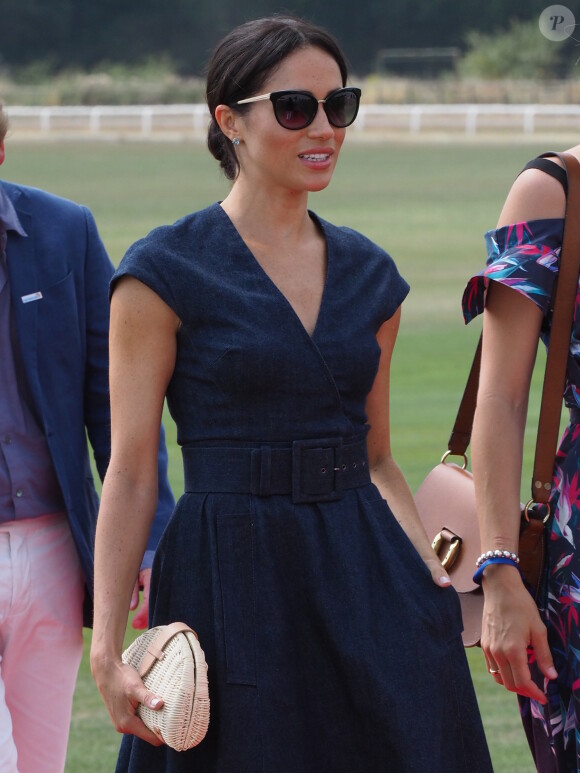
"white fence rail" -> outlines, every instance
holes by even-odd
[[[580,105],[552,105],[460,104],[448,105],[410,104],[406,105],[362,105],[353,129],[358,133],[366,132],[414,134],[433,132],[459,132],[465,134],[513,132],[529,135],[541,132],[574,133],[580,131]],[[112,135],[133,135],[153,139],[164,134],[199,137],[205,136],[208,120],[207,107],[200,104],[177,105],[62,107],[7,107],[13,136],[36,135],[49,135],[86,136],[96,139]]]

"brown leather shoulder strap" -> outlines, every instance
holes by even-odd
[[[580,268],[580,182],[580,162],[569,153],[548,152],[541,157],[557,156],[563,164],[567,174],[568,188],[565,223],[558,277],[555,296],[551,331],[546,364],[532,482],[532,500],[544,503],[548,501],[557,446],[567,363]],[[449,453],[464,456],[470,441],[476,403],[481,357],[481,342],[480,338],[448,445]]]
[[[482,340],[480,336],[468,378],[448,444],[448,450],[453,455],[464,456],[470,443],[474,416],[475,412],[479,379],[481,359]]]
[[[543,388],[532,483],[532,500],[546,503],[550,495],[555,457],[557,448],[566,372],[578,285],[580,266],[580,162],[569,153],[555,154],[563,163],[568,175],[568,191],[565,224],[559,269]]]

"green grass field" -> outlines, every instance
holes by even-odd
[[[462,321],[460,303],[465,280],[484,262],[483,232],[494,225],[503,199],[512,180],[528,158],[549,147],[545,145],[364,144],[347,142],[331,188],[310,198],[310,206],[322,217],[360,230],[390,251],[413,288],[404,306],[401,330],[394,358],[392,384],[393,444],[396,456],[414,490],[445,448],[480,328],[478,321],[466,328]],[[202,145],[121,143],[23,143],[8,138],[6,161],[1,171],[4,178],[42,187],[89,205],[94,212],[102,237],[115,264],[129,244],[160,223],[170,222],[225,195],[228,188],[211,156]],[[92,682],[85,655],[78,680],[66,773],[107,773],[113,770],[119,741]],[[521,730],[514,696],[497,687],[485,671],[479,649],[467,652],[497,773],[531,773],[534,769]],[[180,455],[176,446],[174,428],[167,424],[172,484],[177,493],[181,487]],[[538,400],[532,398],[525,476],[531,475],[531,459]],[[523,496],[529,491],[528,477],[524,477]]]

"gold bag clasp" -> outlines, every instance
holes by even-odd
[[[451,568],[457,559],[461,549],[462,541],[460,537],[447,529],[442,529],[434,538],[432,544],[432,548],[440,559],[443,567],[447,570]],[[449,545],[446,553],[442,559],[440,554],[445,545]]]

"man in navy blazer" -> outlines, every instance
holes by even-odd
[[[98,502],[89,460],[88,437],[100,479],[105,475],[110,453],[110,417],[108,385],[109,280],[114,270],[97,231],[93,216],[87,208],[37,189],[0,181],[0,770],[4,773],[56,773],[64,768],[75,681],[82,654],[82,625],[90,625],[93,576],[93,548]],[[159,461],[159,504],[138,581],[145,590],[139,625],[145,627],[151,557],[175,503],[167,480],[167,452],[161,427]],[[6,117],[0,105],[0,165],[4,160],[4,143],[7,127]]]

